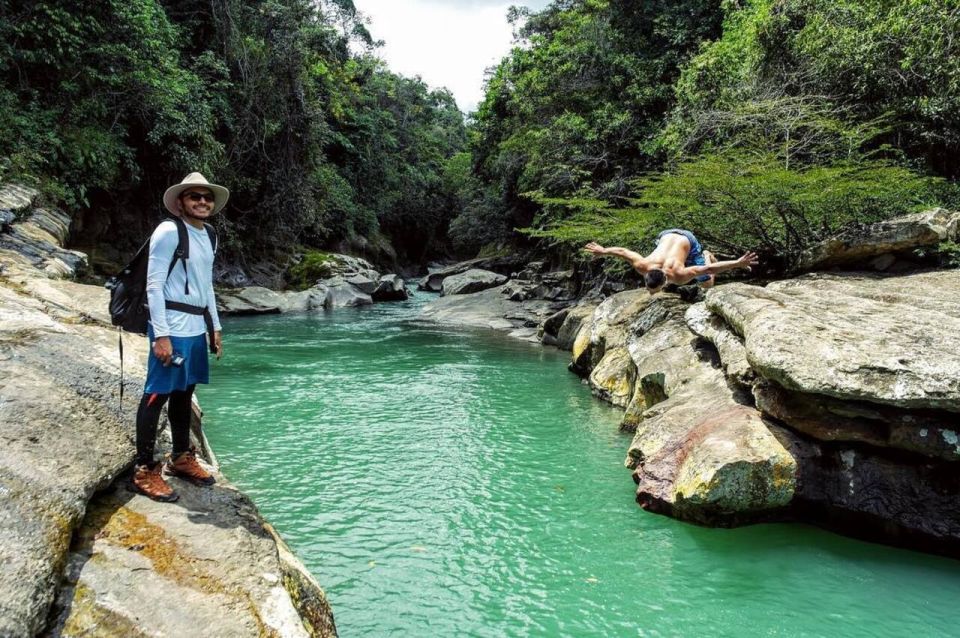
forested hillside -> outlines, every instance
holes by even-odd
[[[469,141],[475,179],[465,212],[452,223],[453,239],[474,246],[512,235],[516,227],[555,246],[573,247],[590,238],[625,245],[643,245],[662,227],[691,227],[721,251],[759,250],[768,264],[783,264],[805,246],[847,224],[879,220],[928,205],[957,203],[953,181],[960,172],[960,4],[945,0],[692,0],[637,2],[617,0],[557,0],[520,26],[521,44],[493,71]]]
[[[450,93],[392,73],[374,57],[375,45],[350,0],[53,0],[44,2],[0,1],[0,178],[38,181],[51,198],[81,216],[77,241],[85,245],[133,247],[159,219],[162,189],[196,169],[233,190],[228,212],[217,221],[229,258],[238,261],[275,257],[281,261],[301,245],[325,246],[346,238],[373,247],[389,236],[405,260],[419,260],[438,249],[454,210],[455,194],[444,178],[446,163],[465,143],[464,121]]]
[[[231,205],[219,223],[229,259],[241,264],[254,260],[283,261],[302,248],[350,247],[376,260],[397,250],[400,263],[420,263],[439,256],[471,257],[486,246],[510,244],[568,253],[588,239],[638,246],[664,226],[690,227],[722,253],[757,249],[766,264],[784,265],[804,247],[850,223],[875,221],[929,205],[956,205],[960,158],[960,4],[945,0],[556,0],[540,12],[510,9],[517,45],[487,76],[485,98],[465,123],[450,93],[392,73],[376,59],[376,44],[351,0],[115,0],[0,1],[0,179],[32,179],[76,217],[76,244],[130,250],[160,217],[159,193],[187,172],[198,169],[233,189]]]

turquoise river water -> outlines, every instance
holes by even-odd
[[[802,525],[761,525],[731,530],[701,528],[642,511],[635,503],[629,471],[622,466],[630,438],[617,432],[620,411],[600,402],[565,368],[569,354],[492,334],[432,326],[415,321],[422,299],[307,316],[276,316],[229,320],[225,328],[226,358],[214,364],[212,386],[201,390],[206,430],[226,475],[251,497],[325,587],[342,637],[378,636],[911,636],[960,636],[960,562],[859,542]]]

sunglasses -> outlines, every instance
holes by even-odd
[[[214,194],[210,193],[188,192],[181,195],[193,202],[198,202],[202,200],[213,203],[215,202],[215,198]]]

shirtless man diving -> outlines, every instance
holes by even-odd
[[[736,269],[749,269],[759,263],[757,255],[753,252],[748,252],[737,260],[717,261],[711,253],[703,250],[698,240],[690,231],[679,229],[669,229],[658,234],[656,248],[648,257],[621,247],[612,247],[606,248],[594,242],[588,243],[583,250],[597,256],[613,256],[624,260],[643,276],[645,286],[651,295],[657,293],[668,283],[683,285],[694,279],[701,288],[713,287],[716,274]]]

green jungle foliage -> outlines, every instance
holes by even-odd
[[[479,184],[471,186],[467,206],[451,227],[451,239],[460,244],[478,246],[508,237],[514,228],[530,225],[538,208],[525,193],[537,191],[546,197],[571,197],[586,190],[601,198],[616,201],[630,192],[629,180],[639,172],[658,167],[661,163],[655,142],[662,121],[673,105],[674,85],[679,76],[682,63],[694,54],[702,41],[718,36],[721,20],[719,1],[681,0],[634,2],[627,0],[556,1],[537,14],[515,9],[512,16],[519,44],[488,76],[485,97],[474,116],[470,134],[470,147]]]
[[[846,225],[879,220],[930,205],[956,205],[960,154],[960,1],[937,0],[555,0],[541,11],[510,9],[517,46],[487,74],[485,97],[466,124],[449,93],[387,71],[352,0],[51,0],[0,0],[0,179],[34,179],[53,198],[80,212],[78,241],[130,251],[159,219],[162,189],[196,169],[232,189],[231,205],[218,222],[227,255],[240,264],[265,258],[288,262],[294,250],[354,245],[390,257],[389,238],[403,262],[422,261],[454,252],[467,256],[509,244],[569,252],[590,239],[643,248],[665,226],[687,226],[719,251],[759,250],[768,263],[788,264],[801,249]]]
[[[463,118],[447,90],[430,91],[422,81],[393,75],[374,57],[375,45],[350,0],[54,0],[46,2],[0,0],[0,175],[0,179],[32,179],[73,210],[83,210],[82,233],[89,242],[136,245],[159,218],[162,190],[195,170],[232,189],[230,206],[217,221],[227,251],[240,260],[273,255],[282,260],[299,244],[325,245],[357,235],[388,234],[403,253],[422,258],[456,213],[457,196],[444,181],[445,163],[467,143]]]
[[[493,71],[470,134],[476,183],[469,184],[470,202],[451,226],[454,241],[460,231],[469,240],[474,227],[504,234],[520,227],[527,236],[568,250],[591,240],[649,250],[653,237],[665,227],[688,227],[724,254],[756,249],[769,265],[787,265],[806,246],[850,224],[872,222],[933,205],[957,205],[955,180],[960,172],[960,5],[952,0],[746,0],[626,3],[613,0],[557,0],[519,27],[519,47]]]

